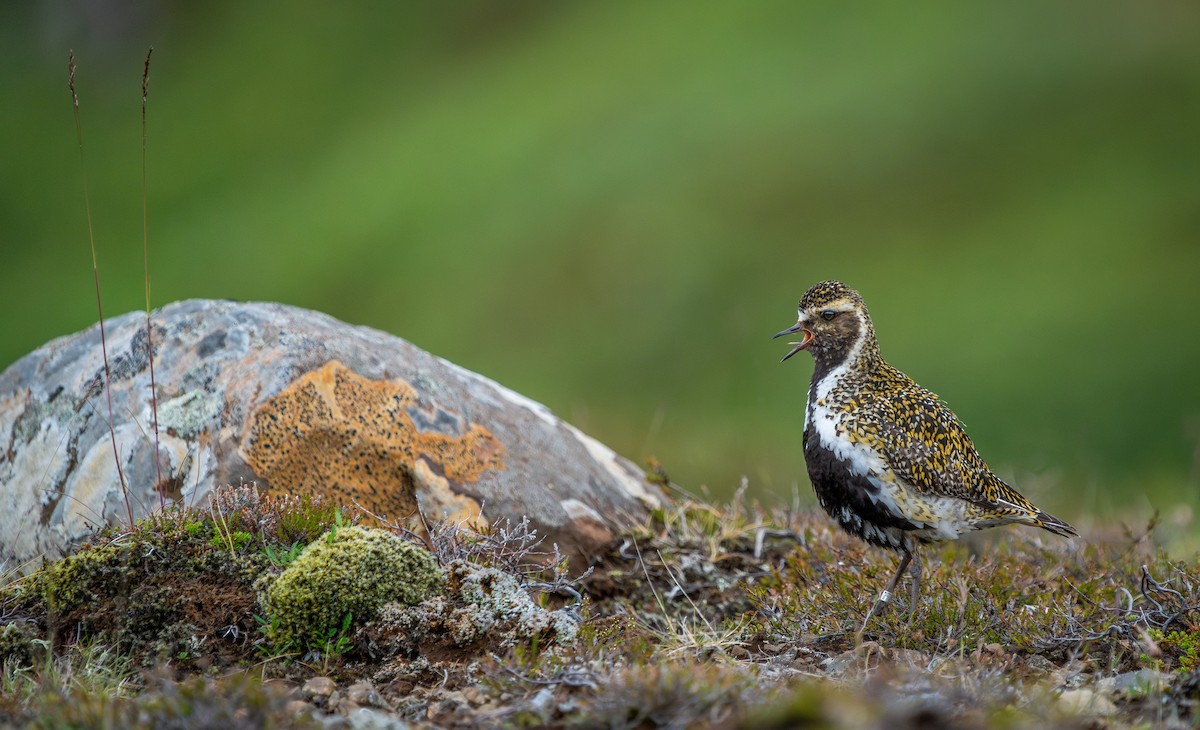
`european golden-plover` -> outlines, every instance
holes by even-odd
[[[816,365],[808,392],[803,443],[809,475],[820,504],[844,529],[872,544],[901,552],[898,569],[854,637],[858,643],[874,611],[889,601],[902,574],[909,567],[912,579],[910,612],[915,609],[920,590],[920,544],[950,540],[972,531],[1011,523],[1033,525],[1067,537],[1078,535],[1069,524],[1039,509],[990,470],[953,412],[935,395],[886,362],[881,356],[871,318],[859,293],[839,281],[824,281],[810,288],[799,302],[797,323],[774,336],[802,334],[783,360],[807,349]]]

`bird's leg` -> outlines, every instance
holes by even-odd
[[[922,562],[919,553],[919,545],[914,544],[911,550],[912,561],[909,567],[910,580],[911,584],[910,589],[911,591],[909,605],[909,620],[911,623],[912,618],[916,611],[918,601],[921,587]]]
[[[884,590],[869,609],[862,626],[855,634],[855,648],[862,647],[862,637],[869,622],[875,612],[892,599],[892,592],[895,588],[898,581],[908,567],[913,557],[913,552],[907,547],[903,547],[904,551],[897,570]]]

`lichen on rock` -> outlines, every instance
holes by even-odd
[[[503,644],[548,634],[561,644],[573,644],[578,628],[578,621],[563,611],[550,611],[536,604],[514,575],[492,568],[481,568],[461,563],[451,566],[452,584],[457,585],[458,596],[465,605],[452,613],[450,624],[457,644],[465,644],[497,631]]]
[[[431,553],[385,530],[352,526],[334,529],[312,542],[279,576],[259,586],[259,598],[269,620],[269,637],[278,648],[320,647],[340,626],[348,613],[357,622],[370,620],[385,603],[416,604],[438,592],[444,584],[444,574]]]
[[[538,605],[516,576],[493,568],[481,567],[462,560],[455,560],[447,565],[447,588],[443,595],[433,596],[417,605],[390,603],[381,608],[377,619],[359,632],[378,652],[386,654],[415,654],[432,647],[477,650],[500,650],[535,639],[566,645],[573,644],[578,636],[579,619],[566,609],[549,610]]]
[[[450,510],[445,516],[460,520],[479,520],[480,504],[459,493],[461,485],[478,481],[483,474],[504,471],[505,448],[486,428],[445,411],[422,418],[417,390],[401,379],[376,380],[363,377],[338,361],[333,361],[298,378],[283,391],[261,403],[250,417],[248,432],[242,447],[248,463],[257,475],[273,486],[284,485],[293,493],[320,494],[344,502],[357,501],[373,513],[393,517],[417,510],[419,494]],[[420,470],[430,472],[434,478],[416,479]]]

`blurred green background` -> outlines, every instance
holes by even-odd
[[[492,2],[449,3],[12,3],[0,10],[3,164],[0,200],[0,366],[95,319],[80,170],[66,79],[67,50],[74,47],[106,313],[142,308],[140,74],[146,46],[155,45],[150,94],[149,191],[153,304],[194,297],[282,301],[387,330],[533,397],[636,461],[656,455],[677,483],[727,496],[744,475],[759,498],[812,504],[799,445],[810,358],[777,363],[787,346],[769,336],[793,322],[799,294],[818,279],[839,278],[860,289],[871,307],[885,356],[955,407],[991,465],[1038,501],[1067,517],[1197,505],[1200,446],[1200,283],[1200,4],[1193,2],[838,3]]]

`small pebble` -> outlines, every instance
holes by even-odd
[[[367,681],[360,681],[351,685],[346,689],[345,694],[347,700],[361,706],[368,706],[377,707],[381,706],[381,699],[372,684]]]
[[[324,699],[329,697],[336,689],[336,683],[328,677],[318,676],[310,679],[304,684],[302,690],[305,695],[310,698],[319,698]]]
[[[1081,688],[1064,691],[1059,698],[1059,703],[1075,714],[1091,716],[1109,716],[1117,713],[1117,709],[1114,703],[1108,698],[1090,689]]]

